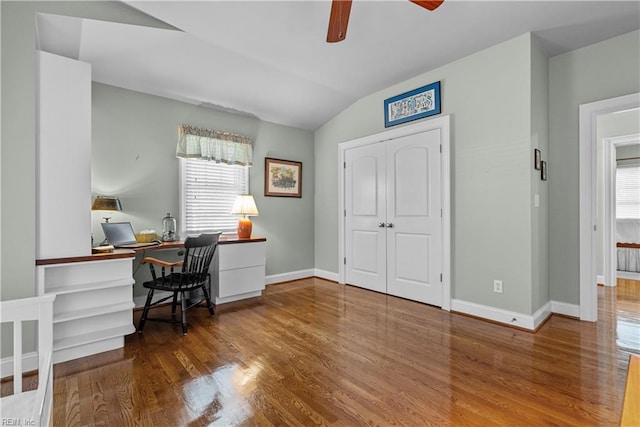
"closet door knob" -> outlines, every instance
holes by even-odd
[[[385,223],[384,222],[380,222],[378,225],[379,228],[383,228],[385,227]]]
[[[393,226],[393,223],[386,223],[386,227],[389,228],[393,228],[394,224]]]

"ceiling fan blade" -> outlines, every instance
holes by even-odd
[[[352,2],[352,0],[332,0],[327,37],[327,42],[333,43],[334,42],[339,42],[345,39]]]
[[[439,7],[444,1],[445,0],[431,0],[433,1],[425,0],[409,0],[413,3],[423,7],[431,11],[432,11]]]

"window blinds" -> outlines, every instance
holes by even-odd
[[[203,232],[236,230],[238,217],[230,214],[236,195],[248,193],[248,168],[241,166],[233,166],[214,162],[194,159],[184,159],[182,178],[182,192],[184,231],[188,234],[198,234]]]
[[[640,164],[630,165],[618,164],[616,171],[616,218],[631,218],[640,219]]]

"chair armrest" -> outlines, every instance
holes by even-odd
[[[164,261],[156,258],[150,257],[146,257],[141,260],[140,264],[151,264],[163,267],[173,268],[176,267],[180,267],[183,265],[183,261],[171,262]]]

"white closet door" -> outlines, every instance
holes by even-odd
[[[385,146],[383,142],[348,150],[345,154],[346,165],[345,198],[346,216],[345,220],[346,240],[346,261],[345,265],[346,283],[380,292],[386,292],[387,269],[386,254],[386,231],[384,227],[386,212],[385,182],[386,178]]]
[[[387,293],[409,299],[439,306],[442,306],[442,285],[441,280],[442,248],[441,185],[440,156],[440,129],[395,139],[387,143],[387,213],[386,217],[387,259]]]

